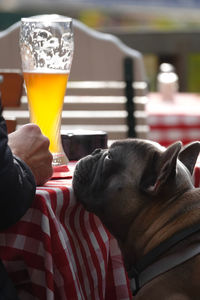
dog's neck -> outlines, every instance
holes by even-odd
[[[187,191],[181,196],[175,199],[175,197],[171,199],[166,203],[162,205],[154,203],[146,208],[138,214],[127,232],[126,239],[122,241],[118,240],[124,259],[126,268],[129,269],[133,265],[147,253],[154,248],[177,232],[195,223],[200,222],[200,212],[196,209],[200,207],[200,201],[197,201],[200,194],[200,189],[192,189]]]

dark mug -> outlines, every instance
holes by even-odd
[[[87,155],[92,153],[95,149],[99,148],[106,149],[107,147],[107,133],[103,131],[83,130],[72,130],[74,131],[66,130],[61,130],[61,137],[63,149],[65,153],[70,161],[76,161]]]

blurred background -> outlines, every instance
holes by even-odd
[[[100,31],[114,34],[117,36],[129,46],[142,52],[144,56],[145,65],[149,82],[150,91],[156,90],[156,77],[158,72],[159,66],[162,62],[168,62],[173,64],[179,77],[179,85],[180,91],[196,92],[200,92],[200,0],[89,0],[36,0],[32,1],[28,0],[0,0],[0,30],[4,30],[15,22],[19,21],[21,17],[47,13],[56,13],[72,17],[81,21],[87,25]]]

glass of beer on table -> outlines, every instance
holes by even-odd
[[[43,134],[49,138],[50,142],[50,150],[53,156],[53,166],[57,166],[67,164],[68,160],[63,150],[60,133],[63,103],[72,62],[74,45],[73,40],[72,19],[67,17],[56,15],[40,15],[35,17],[21,18],[20,37],[20,48],[23,72],[29,107],[30,117],[30,121],[37,124],[40,128]]]

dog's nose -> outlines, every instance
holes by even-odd
[[[102,150],[101,148],[98,148],[94,150],[91,154],[93,156],[100,153]]]

